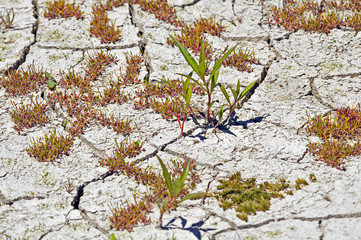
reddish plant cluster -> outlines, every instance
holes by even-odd
[[[83,12],[80,11],[80,7],[78,6],[76,7],[74,3],[70,4],[65,0],[57,0],[50,2],[51,1],[44,2],[47,6],[44,13],[44,17],[52,19],[57,18],[66,18],[75,17],[78,19],[83,19]]]
[[[38,161],[43,162],[47,162],[51,161],[59,155],[62,154],[66,154],[73,143],[75,137],[69,136],[56,136],[56,130],[52,131],[49,136],[46,132],[44,135],[44,139],[40,138],[31,140],[31,145],[27,149],[28,154],[32,157],[35,157]]]
[[[312,118],[308,117],[308,124],[305,129],[307,133],[314,134],[321,138],[322,142],[318,143],[309,143],[308,146],[309,150],[313,155],[317,155],[319,160],[326,162],[327,164],[343,170],[345,169],[343,165],[344,164],[343,159],[349,156],[357,155],[361,154],[361,144],[360,140],[361,128],[361,108],[359,103],[356,107],[346,107],[337,109],[335,114],[330,114],[323,118],[316,115]]]
[[[90,23],[90,27],[89,31],[91,36],[94,36],[99,38],[102,44],[103,43],[113,43],[119,40],[120,34],[121,34],[121,30],[117,27],[115,27],[114,23],[111,23],[108,17],[108,13],[106,12],[106,8],[102,5],[97,4],[92,7],[92,19]]]
[[[43,104],[37,101],[33,101],[33,96],[31,99],[31,104],[21,105],[19,108],[14,102],[10,101],[13,107],[9,113],[14,124],[15,124],[14,128],[19,134],[21,130],[25,128],[30,128],[36,125],[37,124],[44,124],[50,121],[49,120],[49,119],[45,113],[47,112],[47,105],[49,104]]]
[[[36,70],[34,65],[31,65],[25,70],[21,68],[17,70],[13,71],[8,71],[8,76],[0,78],[0,85],[6,88],[5,92],[6,92],[8,96],[25,95],[33,91],[42,84],[46,84],[47,79],[42,69]]]
[[[85,77],[90,79],[89,80],[89,81],[93,81],[94,80],[104,72],[106,66],[107,66],[113,63],[117,63],[118,60],[115,57],[108,53],[104,53],[102,50],[94,54],[94,56],[89,55],[88,58],[85,70]]]
[[[149,217],[147,217],[147,213],[151,212],[153,207],[150,201],[150,198],[138,199],[134,194],[134,203],[130,203],[127,201],[121,208],[117,202],[116,206],[111,206],[112,216],[109,218],[111,222],[111,228],[126,230],[129,232],[131,232],[136,224],[150,224],[151,221]]]
[[[282,25],[286,30],[295,31],[302,29],[308,31],[315,31],[329,33],[333,28],[342,27],[350,27],[357,31],[361,30],[361,15],[360,11],[361,7],[361,2],[357,0],[343,1],[338,1],[332,0],[322,1],[321,5],[314,1],[302,1],[300,2],[292,0],[284,0],[285,7],[282,9],[275,7],[271,7],[272,17],[268,20],[269,24],[275,24]]]
[[[134,108],[138,110],[143,109],[150,108],[157,113],[161,114],[161,116],[167,120],[173,119],[177,116],[186,116],[189,109],[187,109],[185,104],[181,98],[179,94],[175,89],[164,83],[160,84],[145,83],[143,86],[143,90],[136,91],[135,93],[137,98],[133,100]],[[175,80],[164,80],[169,82],[178,88],[179,91],[183,91],[182,88],[182,83],[180,79]],[[194,88],[193,93],[203,95],[204,91],[193,83],[190,85]]]
[[[199,54],[201,52],[202,42],[204,45],[204,49],[206,58],[211,60],[212,47],[210,43],[208,42],[203,34],[208,33],[214,36],[219,36],[223,32],[225,28],[220,22],[216,22],[214,18],[210,19],[200,18],[195,21],[192,25],[186,25],[182,26],[180,34],[176,34],[175,36],[182,45],[187,48],[192,50],[194,52]],[[176,44],[171,38],[167,38],[167,43],[173,46]]]
[[[140,73],[141,64],[144,60],[142,55],[139,54],[135,55],[131,54],[133,53],[127,53],[125,54],[127,67],[126,68],[125,74],[122,74],[120,79],[119,80],[122,84],[127,85],[131,85],[139,83],[142,80],[138,78]]]
[[[238,71],[247,72],[252,72],[253,70],[251,67],[252,64],[259,64],[259,61],[253,56],[255,55],[254,51],[250,51],[246,50],[238,49],[221,63],[225,66],[232,66],[236,67]]]
[[[156,0],[158,1],[150,0],[136,0],[132,1],[130,0],[129,2],[137,4],[139,4],[141,9],[150,13],[154,14],[157,19],[164,21],[173,25],[177,27],[179,27],[184,25],[184,21],[183,20],[178,18],[176,12],[175,8],[170,5],[169,5],[167,0]]]

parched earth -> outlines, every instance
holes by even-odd
[[[10,96],[3,85],[0,89],[0,239],[108,239],[113,232],[116,239],[361,239],[361,159],[357,156],[345,158],[344,171],[327,165],[308,152],[307,143],[318,139],[304,130],[308,121],[307,114],[325,114],[339,107],[354,106],[361,101],[361,45],[361,35],[351,29],[337,27],[327,34],[300,30],[291,32],[275,25],[268,25],[267,21],[273,1],[225,0],[167,0],[176,10],[177,16],[189,24],[201,17],[221,21],[227,27],[219,37],[206,34],[215,54],[219,54],[228,46],[239,44],[239,48],[253,51],[257,62],[251,65],[252,71],[239,71],[234,67],[221,67],[219,81],[226,86],[236,86],[239,79],[243,88],[257,79],[257,84],[235,111],[230,122],[224,124],[214,132],[212,124],[207,124],[199,113],[198,120],[188,117],[182,138],[176,117],[168,120],[151,109],[135,109],[132,101],[104,105],[102,112],[129,120],[134,128],[127,136],[114,132],[111,128],[97,124],[87,126],[82,134],[76,137],[67,154],[61,154],[50,162],[39,162],[27,152],[31,141],[54,129],[61,134],[67,134],[64,122],[70,120],[56,103],[47,113],[50,119],[48,123],[17,131],[9,113],[15,104],[30,103],[31,96],[44,102],[51,93],[45,83],[29,94]],[[0,0],[0,12],[14,8],[15,18],[11,28],[1,27],[0,42],[0,78],[6,78],[8,69],[15,71],[32,65],[50,73],[58,83],[63,73],[73,69],[78,72],[85,72],[87,57],[101,50],[115,56],[118,61],[107,66],[104,72],[91,84],[99,92],[113,79],[125,72],[126,58],[124,53],[141,54],[144,59],[138,76],[144,82],[161,82],[161,78],[174,79],[191,71],[178,48],[167,43],[168,35],[179,33],[180,28],[156,18],[154,14],[142,10],[138,4],[126,3],[107,12],[110,20],[121,30],[119,40],[113,43],[103,43],[89,32],[93,0],[79,0],[74,2],[84,14],[84,19],[68,18],[49,19],[44,17],[46,3],[42,0]],[[139,183],[119,170],[111,171],[99,161],[105,154],[110,155],[115,146],[114,140],[122,141],[127,137],[142,142],[144,150],[138,156],[127,158],[141,167],[152,166],[157,172],[161,170],[156,154],[167,162],[171,159],[183,159],[184,154],[195,161],[196,171],[201,173],[201,180],[192,191],[216,192],[219,181],[239,171],[244,179],[256,178],[259,183],[284,178],[291,182],[301,178],[308,181],[308,185],[283,198],[272,198],[269,210],[250,215],[247,222],[237,218],[235,209],[223,210],[216,198],[210,197],[182,202],[176,210],[164,214],[162,228],[158,228],[159,208],[155,205],[149,215],[151,224],[137,224],[131,232],[111,228],[112,206],[133,202],[133,195],[140,196],[150,190],[144,185]],[[214,111],[227,104],[218,86],[213,96],[217,101],[213,107]],[[196,95],[191,101],[202,111],[206,104],[205,98]],[[142,87],[142,82],[124,89],[130,91]],[[311,173],[318,179],[314,182],[308,180]]]

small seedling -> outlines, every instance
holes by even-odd
[[[11,28],[13,24],[15,17],[15,13],[13,8],[6,10],[4,15],[1,11],[0,15],[0,19],[1,21],[0,26],[2,25],[6,28]]]
[[[171,36],[171,38],[177,43],[178,47],[185,59],[189,65],[197,74],[201,80],[199,81],[191,77],[189,78],[193,81],[206,92],[208,98],[207,109],[207,113],[206,117],[208,122],[210,122],[210,112],[211,108],[214,103],[212,100],[212,95],[217,85],[219,74],[219,69],[224,59],[225,59],[233,52],[237,45],[229,50],[217,61],[215,63],[208,79],[206,79],[206,70],[210,64],[205,62],[204,45],[202,44],[201,51],[198,64],[196,61],[186,49],[178,40]],[[183,76],[188,77],[187,75],[179,74]]]
[[[235,108],[237,103],[243,98],[244,98],[249,91],[253,88],[257,81],[257,80],[251,83],[241,92],[240,91],[240,80],[238,80],[236,89],[230,88],[232,92],[233,96],[233,102],[231,102],[230,98],[226,90],[223,85],[219,84],[220,87],[222,92],[226,99],[229,105],[229,114],[228,118],[230,119],[231,115]]]
[[[197,199],[205,195],[203,194],[205,193],[198,193],[190,194],[178,200],[177,199],[179,195],[184,189],[184,183],[187,177],[189,169],[189,160],[187,160],[186,164],[182,172],[179,177],[172,181],[171,176],[162,160],[159,156],[156,156],[161,165],[163,171],[163,175],[166,185],[168,189],[167,193],[169,194],[167,196],[159,206],[160,210],[159,226],[162,227],[162,219],[165,212],[175,208],[182,202],[189,199]]]
[[[206,79],[206,70],[210,64],[205,62],[204,45],[202,45],[201,51],[198,63],[184,47],[181,43],[172,36],[170,37],[175,41],[188,64],[197,74],[201,80],[199,81],[195,79],[189,75],[179,74],[188,78],[189,78],[205,91],[208,97],[207,112],[206,117],[208,122],[211,122],[210,115],[210,111],[215,101],[212,101],[212,95],[217,85],[220,85],[223,93],[230,106],[230,116],[233,111],[236,104],[238,102],[250,91],[256,82],[256,81],[250,84],[240,93],[240,83],[238,80],[237,89],[231,89],[234,97],[234,101],[232,104],[228,94],[223,86],[217,83],[219,75],[219,69],[222,63],[235,49],[237,45],[232,48],[225,53],[222,57],[215,62],[212,70],[208,79]],[[219,118],[223,116],[223,106],[218,114]],[[217,122],[216,126],[220,125]],[[183,94],[183,97],[187,96]],[[220,118],[218,122],[222,120]]]
[[[54,91],[56,88],[56,84],[57,86],[56,80],[52,77],[51,77],[50,73],[46,72],[45,71],[45,75],[48,80],[46,81],[48,88],[52,91]]]
[[[175,85],[168,81],[166,81],[162,80],[171,87],[181,95],[185,100],[186,104],[185,108],[190,110],[190,112],[188,111],[183,111],[183,116],[180,116],[179,113],[176,113],[177,120],[181,130],[181,134],[183,137],[184,131],[184,126],[187,119],[191,112],[192,113],[194,114],[194,118],[196,118],[190,105],[191,101],[192,91],[192,87],[190,84],[192,73],[188,75],[186,80],[183,82],[182,93]]]

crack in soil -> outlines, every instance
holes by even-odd
[[[39,18],[38,20],[39,13],[38,4],[37,0],[32,0],[34,17],[36,20],[34,24],[33,25],[31,33],[34,35],[34,40],[27,46],[25,46],[21,54],[22,55],[13,65],[9,67],[5,73],[6,77],[10,72],[17,70],[26,60],[26,58],[30,51],[30,49],[37,41],[37,34],[39,23]]]

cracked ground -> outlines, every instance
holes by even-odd
[[[55,129],[64,135],[68,130],[62,125],[70,119],[56,103],[49,111],[50,122],[17,132],[10,115],[13,104],[29,103],[31,94],[37,99],[47,100],[51,93],[45,84],[25,96],[8,96],[5,86],[0,88],[0,239],[108,239],[113,232],[117,239],[361,239],[361,160],[357,156],[346,158],[344,171],[328,166],[310,153],[306,145],[312,137],[303,130],[308,121],[307,113],[325,114],[339,107],[354,106],[361,101],[361,88],[360,33],[344,28],[333,29],[329,34],[301,31],[290,32],[278,26],[268,24],[266,19],[274,1],[204,0],[167,0],[185,22],[190,24],[200,17],[215,19],[227,27],[219,37],[208,34],[206,39],[212,44],[214,53],[219,55],[225,48],[239,44],[239,48],[253,50],[257,62],[251,65],[253,71],[239,71],[233,67],[221,67],[219,82],[227,86],[236,86],[239,79],[243,88],[255,80],[257,84],[236,109],[232,121],[216,130],[203,119],[188,118],[182,137],[176,118],[167,120],[151,109],[135,109],[132,101],[108,104],[101,110],[106,114],[130,120],[134,130],[129,133],[129,138],[142,141],[144,150],[139,155],[126,159],[142,167],[152,166],[157,172],[161,170],[156,154],[164,160],[189,158],[195,160],[196,171],[200,173],[202,182],[196,185],[194,191],[216,191],[220,180],[238,171],[246,178],[255,178],[260,182],[283,178],[293,182],[299,178],[308,179],[313,173],[318,180],[285,197],[272,199],[269,210],[250,215],[247,222],[238,218],[234,209],[223,210],[216,198],[210,197],[182,202],[175,211],[164,214],[162,228],[158,228],[159,208],[155,205],[149,214],[150,224],[138,224],[131,232],[110,228],[111,206],[133,202],[133,196],[147,193],[150,189],[117,170],[111,171],[99,161],[106,155],[110,155],[114,147],[114,140],[123,141],[126,137],[105,126],[94,124],[85,128],[83,133],[76,137],[68,153],[60,155],[51,162],[39,162],[25,151],[33,138],[43,137],[44,132]],[[169,45],[166,38],[179,32],[180,28],[158,19],[152,14],[141,9],[138,4],[128,3],[108,11],[109,19],[122,31],[119,40],[113,43],[103,43],[89,33],[93,0],[74,1],[85,14],[83,19],[69,18],[48,19],[43,16],[47,4],[42,0],[0,0],[0,12],[13,8],[16,15],[12,28],[1,28],[0,43],[0,79],[10,72],[33,65],[50,73],[59,82],[63,73],[73,69],[78,72],[85,72],[86,60],[90,55],[102,50],[116,57],[118,61],[109,65],[93,84],[95,91],[100,91],[125,71],[126,60],[125,53],[141,54],[144,60],[140,66],[139,78],[144,82],[160,83],[162,78],[175,79],[179,77],[178,73],[188,74],[191,70],[176,46]],[[204,98],[197,96],[192,100],[199,110],[206,105]],[[215,109],[226,103],[217,87]],[[141,83],[128,87],[123,91],[135,91],[142,87]]]

